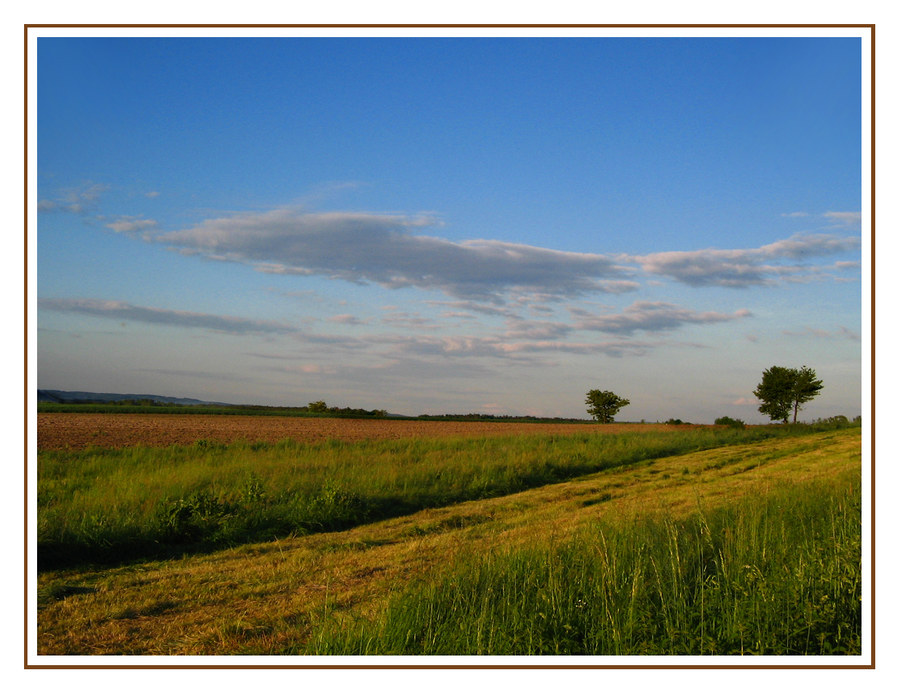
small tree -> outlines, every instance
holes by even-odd
[[[763,403],[758,408],[760,412],[769,416],[771,420],[780,420],[786,424],[793,410],[793,423],[796,423],[801,405],[813,399],[823,387],[821,379],[817,379],[814,369],[804,366],[798,369],[774,366],[763,372],[762,380],[754,391],[754,395]]]
[[[610,391],[602,391],[594,389],[587,392],[585,404],[588,405],[587,411],[595,420],[601,423],[610,423],[614,421],[614,417],[620,409],[630,404],[629,400],[622,398]]]

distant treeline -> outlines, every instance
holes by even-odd
[[[115,401],[75,400],[63,402],[37,402],[38,413],[86,413],[244,415],[314,417],[402,419],[410,420],[433,421],[535,423],[563,423],[584,424],[593,421],[588,419],[539,417],[526,415],[499,415],[480,413],[407,416],[389,413],[380,409],[369,410],[358,408],[328,406],[322,401],[311,403],[307,406],[290,407],[286,406],[203,404],[182,404],[162,402],[149,399],[127,399]],[[861,417],[848,418],[842,415],[813,420],[808,424],[799,424],[794,426],[813,426],[818,429],[844,428],[861,425]],[[747,425],[741,420],[722,417],[715,420],[715,424],[741,428]],[[679,419],[668,419],[665,424],[690,424]]]
[[[359,408],[327,406],[323,401],[312,402],[305,406],[290,407],[286,406],[199,404],[183,404],[158,401],[151,399],[127,399],[111,401],[83,400],[74,399],[63,402],[38,402],[38,412],[157,414],[205,414],[322,417],[409,419],[436,421],[482,421],[552,423],[585,423],[591,420],[572,418],[554,418],[523,415],[499,415],[479,413],[430,415],[422,414],[415,417],[391,414],[381,409],[368,410]]]
[[[283,406],[186,404],[167,403],[146,399],[134,400],[124,400],[100,402],[88,400],[75,400],[64,402],[38,402],[38,413],[100,413],[145,414],[265,415],[276,416],[366,418],[403,419],[414,419],[430,421],[459,421],[559,423],[585,423],[590,420],[573,418],[553,418],[518,415],[498,415],[474,413],[464,414],[420,415],[416,417],[392,414],[380,409],[369,410],[349,407],[332,407],[319,403],[311,403],[307,406],[289,407]]]
[[[383,410],[369,410],[354,408],[325,407],[325,409],[311,408],[307,406],[291,407],[252,405],[195,405],[166,403],[143,399],[104,402],[88,401],[74,401],[61,403],[45,402],[38,402],[38,412],[101,413],[145,414],[210,414],[233,415],[262,415],[318,417],[374,418],[384,418],[390,416]]]
[[[578,423],[582,424],[590,422],[592,420],[573,418],[560,418],[540,417],[524,415],[499,415],[475,413],[467,414],[419,415],[416,419],[423,420],[450,421],[489,421],[516,422],[557,423]]]

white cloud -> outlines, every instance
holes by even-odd
[[[312,214],[287,208],[263,213],[251,213],[207,220],[192,228],[158,235],[155,240],[187,253],[197,253],[212,259],[250,264],[261,271],[279,274],[316,274],[358,283],[374,282],[388,288],[413,287],[440,291],[459,298],[496,302],[509,293],[534,293],[554,297],[574,296],[597,292],[616,293],[633,290],[637,285],[625,279],[632,271],[599,254],[566,252],[514,243],[488,240],[452,241],[415,232],[437,224],[432,217],[341,212]]]
[[[646,274],[667,277],[694,287],[711,286],[742,288],[773,285],[787,281],[820,281],[832,278],[806,263],[811,258],[855,251],[860,247],[860,237],[821,233],[796,235],[754,248],[663,251],[641,255],[569,252],[503,241],[480,239],[457,242],[424,233],[440,224],[434,216],[348,212],[310,213],[293,207],[208,219],[190,228],[159,234],[147,239],[166,244],[184,255],[201,255],[212,260],[247,264],[261,272],[284,275],[321,276],[357,283],[376,283],[387,288],[415,287],[440,292],[483,308],[475,309],[487,314],[487,307],[526,301],[531,304],[596,294],[620,294],[640,289],[634,277],[640,268]],[[825,216],[847,227],[859,219],[859,213],[829,212]],[[122,218],[109,227],[148,229],[150,220]]]
[[[744,397],[740,397],[731,403],[733,405],[754,405],[754,406],[759,404],[759,400]]]

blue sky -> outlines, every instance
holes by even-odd
[[[583,397],[588,389],[612,390],[632,401],[618,419],[710,421],[722,414],[762,423],[752,392],[767,367],[811,365],[826,384],[803,418],[861,413],[861,44],[856,38],[494,38],[302,38],[39,38],[37,59],[38,387],[171,395],[240,403],[301,405],[310,401],[412,414],[458,412],[586,417]]]

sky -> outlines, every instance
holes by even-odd
[[[861,43],[858,38],[411,38],[43,38],[37,38],[37,387],[47,389],[156,394],[233,403],[303,406],[311,401],[412,415],[468,412],[587,418],[584,397],[589,389],[611,390],[631,401],[616,420],[710,422],[723,415],[763,423],[753,392],[768,366],[813,367],[825,388],[801,413],[801,419],[861,414],[863,332]]]

